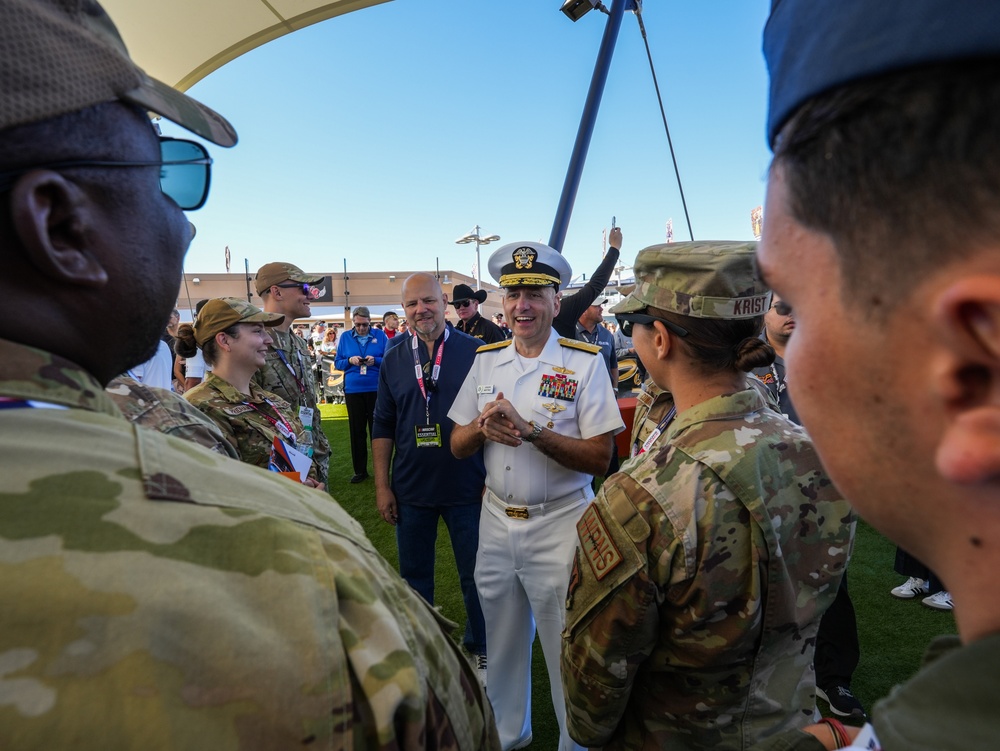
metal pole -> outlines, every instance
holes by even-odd
[[[476,264],[477,278],[476,276],[477,292],[481,287],[481,277],[480,254],[480,245],[478,227],[477,228],[476,251],[476,258],[477,256]]]
[[[576,141],[549,240],[549,246],[561,252],[563,246],[591,139],[626,4],[630,0],[613,0],[612,5],[593,74],[590,88],[581,119]]]

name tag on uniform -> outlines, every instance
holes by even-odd
[[[440,426],[437,424],[432,425],[419,425],[415,427],[416,446],[419,448],[432,447],[442,447]]]
[[[494,394],[494,385],[477,385],[477,394]]]
[[[299,418],[304,428],[313,428],[314,410],[315,409],[303,406],[299,408]]]

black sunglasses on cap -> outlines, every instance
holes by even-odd
[[[627,337],[632,337],[634,324],[651,325],[655,322],[660,322],[670,331],[681,337],[686,337],[689,332],[685,329],[672,322],[665,319],[644,314],[638,313],[630,313],[626,314],[617,314],[616,318],[621,328],[623,335]]]
[[[78,168],[160,167],[159,179],[161,191],[170,198],[183,210],[194,210],[203,206],[207,199],[210,182],[210,167],[213,162],[204,146],[193,141],[160,136],[160,149],[161,159],[157,161],[127,161],[71,160],[31,165],[0,173],[0,191],[9,190],[17,179],[28,172],[37,169],[60,170]]]

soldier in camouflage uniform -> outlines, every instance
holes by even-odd
[[[263,468],[269,467],[275,437],[300,451],[312,444],[304,439],[308,434],[288,403],[276,395],[260,388],[252,379],[265,356],[257,347],[267,348],[271,341],[267,330],[284,320],[281,315],[264,312],[240,298],[213,298],[204,307],[194,325],[184,324],[179,328],[176,349],[183,356],[189,356],[196,347],[201,350],[206,362],[214,368],[202,382],[184,394],[184,398],[219,426],[227,440],[235,447],[241,461]],[[315,462],[311,462],[306,483],[319,486]]]
[[[315,286],[323,281],[322,277],[311,277],[292,264],[276,262],[264,265],[258,270],[255,281],[257,293],[262,297],[264,311],[284,316],[284,320],[270,330],[272,341],[264,366],[259,369],[252,380],[265,391],[276,394],[289,404],[301,423],[308,429],[303,437],[312,442],[300,448],[312,456],[320,483],[327,484],[329,461],[331,452],[329,442],[322,428],[317,399],[318,390],[312,355],[305,340],[290,331],[293,319],[310,317],[310,301],[319,290]]]
[[[804,431],[767,407],[759,392],[747,384],[746,371],[774,356],[773,350],[757,338],[770,293],[752,274],[753,243],[680,243],[648,248],[636,258],[637,289],[614,310],[657,385],[673,394],[677,413],[650,450],[633,459],[606,482],[577,525],[579,544],[568,596],[562,663],[570,732],[582,745],[618,749],[740,749],[771,732],[810,723],[814,709],[813,644],[821,613],[833,599],[849,555],[853,530],[850,507],[828,480]]]
[[[492,713],[475,675],[440,619],[374,550],[357,523],[325,494],[126,421],[104,388],[114,376],[147,359],[172,308],[191,230],[179,205],[197,206],[207,189],[208,165],[165,165],[147,110],[153,110],[224,146],[236,141],[225,119],[136,69],[109,19],[94,0],[4,0],[0,5],[0,235],[5,262],[0,281],[0,666],[0,749],[383,749],[499,749]],[[70,161],[101,161],[97,168],[66,165]],[[107,337],[107,320],[121,322]]]
[[[225,456],[239,460],[239,455],[223,434],[217,424],[181,396],[167,390],[146,386],[126,376],[119,376],[111,381],[104,389],[129,421],[160,432],[200,444]]]

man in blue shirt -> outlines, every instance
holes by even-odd
[[[599,346],[610,376],[613,388],[617,390],[618,384],[618,359],[613,335],[603,324],[603,306],[607,299],[602,297],[595,300],[581,315],[577,322],[575,338],[593,345]]]
[[[371,317],[368,307],[361,306],[355,309],[353,318],[354,328],[339,338],[335,364],[336,368],[344,372],[345,403],[347,408],[352,459],[354,474],[349,482],[356,484],[367,479],[367,444],[369,432],[374,439],[373,422],[380,369],[388,340],[382,331],[372,328],[370,322]]]
[[[402,340],[385,354],[380,371],[373,432],[373,454],[377,504],[383,520],[396,527],[400,572],[403,578],[430,603],[434,603],[434,565],[438,518],[445,519],[457,563],[468,620],[464,640],[464,647],[475,657],[481,680],[486,681],[486,643],[485,626],[474,576],[479,537],[479,519],[485,480],[485,469],[482,448],[466,459],[456,459],[449,448],[453,423],[447,415],[472,365],[480,342],[454,328],[444,320],[448,300],[434,276],[417,272],[406,279],[402,288],[402,301],[410,332],[394,337]]]
[[[613,335],[603,324],[603,307],[606,301],[605,297],[599,297],[584,311],[578,320],[576,327],[576,339],[601,347],[601,352],[611,380],[612,388],[617,391],[619,383],[619,374],[617,353]],[[604,476],[607,477],[619,470],[620,467],[616,444],[608,469]],[[596,476],[592,484],[596,490]]]

